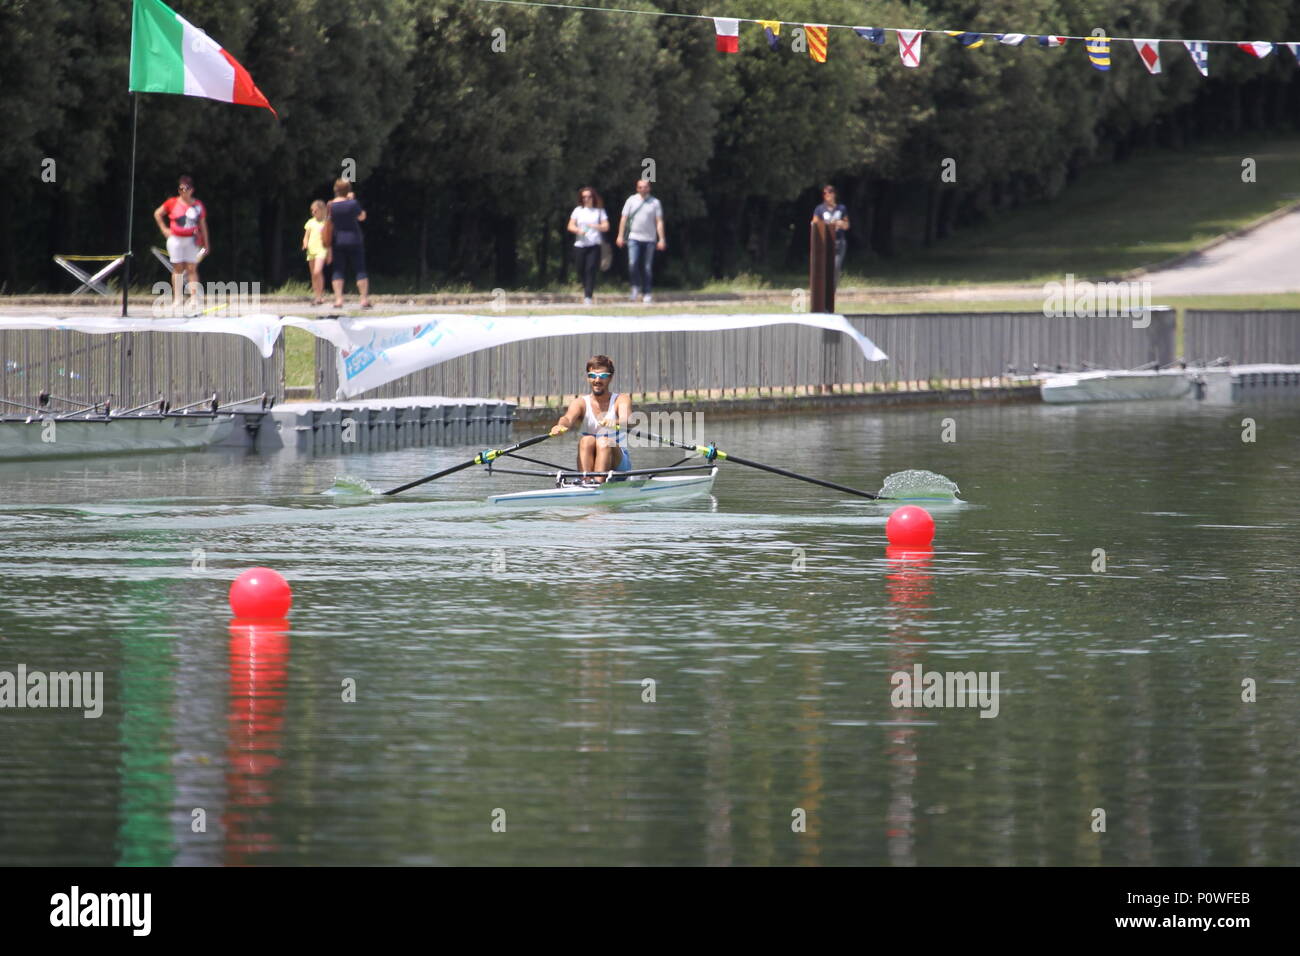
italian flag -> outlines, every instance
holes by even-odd
[[[168,93],[202,97],[230,103],[268,108],[279,118],[247,71],[216,42],[158,0],[134,0],[133,9],[129,90],[133,92]]]

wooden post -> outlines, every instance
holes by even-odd
[[[810,311],[816,313],[834,313],[835,279],[834,273],[835,255],[835,231],[829,223],[819,219],[812,222],[810,228]]]

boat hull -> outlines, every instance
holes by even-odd
[[[1185,370],[1172,369],[1157,371],[1098,371],[1052,374],[1045,376],[1040,388],[1042,400],[1048,403],[1075,403],[1116,401],[1178,399],[1191,394],[1193,386],[1192,378]]]
[[[236,416],[226,415],[209,416],[155,415],[95,420],[60,420],[52,421],[16,419],[0,420],[0,461],[176,451],[197,449],[223,440],[234,431]]]
[[[635,478],[592,486],[569,486],[490,496],[486,501],[495,505],[573,505],[626,503],[668,499],[710,493],[717,473],[716,466],[706,474],[686,475],[656,475],[641,479]]]

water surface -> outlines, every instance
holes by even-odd
[[[885,507],[727,464],[710,496],[662,506],[507,511],[482,504],[488,492],[536,486],[527,479],[463,473],[391,499],[324,494],[341,474],[387,489],[467,457],[478,449],[417,449],[344,457],[261,457],[219,453],[0,465],[0,668],[103,671],[106,702],[99,720],[66,710],[0,709],[0,864],[1300,864],[1297,577],[1300,573],[1300,409],[1294,403],[1220,408],[1173,402],[1083,407],[1008,405],[717,422],[707,436],[735,453],[874,491],[890,472],[924,467],[956,480],[968,505],[939,507],[933,555],[894,560],[885,551]],[[891,674],[922,670],[998,672],[998,712],[891,706]],[[236,573],[254,564],[278,568],[296,592],[288,626],[232,627],[226,592]],[[1256,418],[1258,441],[1241,442],[1241,418]],[[943,418],[956,420],[956,442],[942,442]],[[1091,830],[1095,808],[1106,810],[1106,833]],[[1244,679],[1255,681],[1257,702],[1242,702]],[[638,451],[637,467],[668,453]]]

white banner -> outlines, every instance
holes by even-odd
[[[90,334],[113,334],[127,332],[199,332],[237,334],[251,340],[259,349],[264,358],[269,358],[273,353],[275,343],[285,325],[305,327],[311,324],[306,320],[262,314],[245,316],[174,318],[124,318],[120,317],[16,315],[12,316],[0,316],[0,329],[29,330],[66,330]]]
[[[643,317],[584,315],[504,316],[426,314],[388,318],[340,319],[331,330],[315,328],[327,322],[295,323],[338,345],[338,398],[351,397],[427,367],[480,350],[512,342],[551,336],[599,333],[709,332],[782,324],[796,324],[832,330],[851,336],[869,361],[883,361],[889,357],[840,315],[775,313],[771,314],[715,315],[686,314]],[[341,333],[348,340],[342,344],[332,333]]]
[[[340,399],[351,397],[427,367],[480,350],[512,342],[552,336],[601,333],[707,332],[783,324],[796,324],[832,330],[851,336],[869,361],[885,361],[888,356],[840,315],[776,313],[770,314],[714,315],[685,314],[639,317],[584,315],[498,316],[458,314],[426,314],[379,318],[349,318],[316,320],[292,316],[263,315],[183,318],[134,318],[79,316],[0,316],[0,329],[52,329],[94,334],[133,332],[203,332],[241,335],[254,343],[265,357],[269,357],[284,326],[299,327],[336,345]]]

